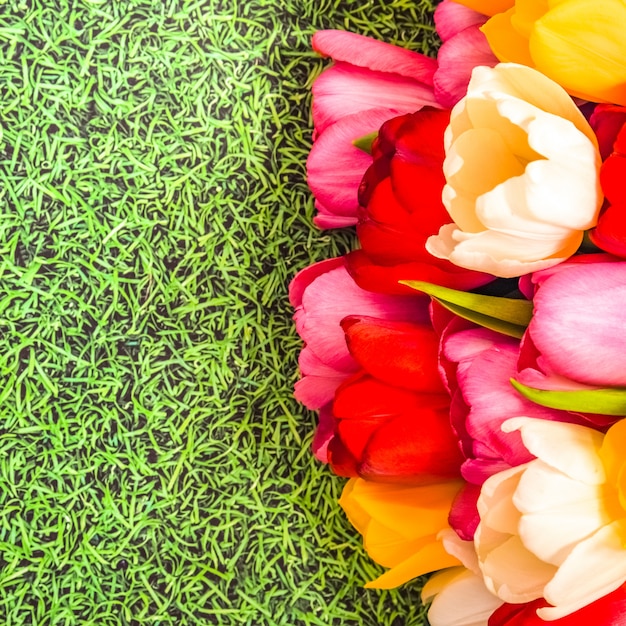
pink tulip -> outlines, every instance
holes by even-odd
[[[480,26],[486,22],[489,17],[450,0],[444,0],[437,7],[434,17],[437,31],[443,42],[437,55],[438,67],[434,77],[434,92],[439,104],[446,108],[452,108],[466,93],[472,70],[479,65],[492,67],[499,62],[490,48],[486,38],[480,30]]]
[[[550,274],[540,273],[534,280],[538,286],[533,299],[534,307],[533,317],[523,339],[517,380],[528,386],[550,390],[563,390],[626,386],[626,340],[624,312],[626,308],[626,262],[611,262],[609,255],[595,255],[599,261],[587,257],[586,262],[571,263]]]
[[[316,263],[297,274],[290,286],[290,301],[295,310],[294,318],[297,332],[305,343],[299,361],[302,379],[295,384],[295,397],[311,410],[321,410],[320,425],[314,443],[314,451],[320,459],[326,461],[326,449],[333,432],[328,410],[334,398],[336,389],[360,368],[349,352],[341,322],[348,315],[367,316],[389,321],[409,321],[428,323],[427,299],[417,296],[392,296],[376,294],[359,288],[347,272],[343,257]]]
[[[501,428],[503,422],[510,418],[522,416],[581,424],[605,430],[616,418],[555,410],[538,405],[522,397],[509,382],[516,375],[520,348],[520,341],[483,328],[477,328],[461,320],[453,320],[443,332],[440,362],[443,378],[452,396],[451,421],[466,459],[461,468],[462,476],[472,485],[480,485],[491,475],[528,462],[533,458],[523,444],[519,432],[504,432]],[[462,539],[472,539],[478,520],[475,504],[478,492],[469,486],[456,500],[451,513],[450,522]]]
[[[315,141],[307,163],[308,183],[316,199],[317,216],[313,220],[321,228],[330,228],[357,224],[358,206],[357,191],[364,173],[372,162],[370,155],[354,146],[354,141],[377,131],[384,122],[393,117],[418,110],[425,106],[438,106],[433,91],[433,76],[437,67],[436,60],[417,53],[350,32],[329,30],[317,32],[313,38],[313,47],[317,52],[334,60],[334,64],[322,73],[313,86],[313,118],[315,129]]]

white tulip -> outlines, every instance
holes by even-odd
[[[479,67],[474,69],[467,94],[453,109],[445,138],[446,157],[443,168],[447,183],[443,191],[443,202],[454,223],[442,226],[438,234],[429,238],[427,248],[435,257],[448,259],[458,266],[503,277],[514,277],[554,265],[574,255],[582,240],[583,231],[595,225],[602,200],[598,174],[601,162],[594,133],[572,100],[561,87],[534,69],[504,62],[493,68]]]
[[[480,567],[487,588],[505,602],[522,603],[543,597],[552,605],[537,612],[543,619],[554,620],[574,612],[620,587],[626,580],[626,511],[621,502],[621,485],[618,480],[625,461],[623,452],[626,447],[626,423],[617,422],[605,435],[587,427],[538,419],[517,418],[504,422],[503,431],[520,430],[525,447],[537,458],[529,463],[494,475],[484,483],[478,505],[481,520],[474,539]]]

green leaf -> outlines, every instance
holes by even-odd
[[[401,281],[401,283],[430,296],[447,309],[464,319],[509,336],[521,338],[532,317],[533,306],[532,302],[521,299],[482,295],[460,291],[420,281]]]
[[[372,151],[372,146],[373,142],[378,136],[378,131],[374,131],[374,132],[367,135],[361,137],[357,139],[352,142],[354,146],[366,153],[371,155]]]
[[[510,382],[521,395],[537,404],[550,408],[579,412],[586,412],[617,416],[626,416],[626,388],[610,388],[591,390],[562,391],[542,390],[529,387],[511,378]]]

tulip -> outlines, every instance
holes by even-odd
[[[422,601],[425,603],[432,602],[427,615],[430,626],[484,626],[495,609],[502,605],[502,601],[494,595],[486,588],[480,571],[476,554],[472,542],[462,541],[451,530],[440,532],[439,538],[447,552],[460,560],[463,566],[450,568],[434,574],[422,589]]]
[[[392,119],[383,125],[373,147],[374,162],[365,175],[359,195],[363,207],[357,229],[361,249],[350,253],[347,258],[348,268],[356,281],[362,288],[385,293],[415,293],[411,288],[399,284],[400,280],[423,280],[451,287],[468,289],[492,280],[491,276],[461,269],[446,260],[436,260],[426,251],[425,242],[448,219],[441,198],[444,180],[441,168],[443,161],[443,134],[449,118],[449,112],[429,109],[414,114]]]
[[[340,323],[343,318],[351,314],[370,315],[382,320],[413,320],[427,324],[429,319],[426,301],[420,298],[403,296],[389,296],[368,292],[358,287],[347,272],[343,257],[317,263],[299,272],[290,284],[290,301],[295,310],[294,317],[297,331],[305,343],[299,359],[299,363],[302,379],[296,383],[295,397],[310,409],[321,410],[319,427],[314,442],[314,451],[320,460],[327,461],[326,450],[334,429],[334,423],[329,416],[336,389],[359,369],[359,365],[350,355]]]
[[[448,528],[446,520],[451,502],[462,481],[452,481],[424,486],[411,486],[371,482],[359,478],[348,481],[339,502],[353,526],[363,535],[365,549],[373,560],[390,570],[364,586],[370,588],[391,589],[427,572],[458,565],[460,561],[446,551],[439,536],[440,532]]]
[[[620,0],[561,0],[557,2],[547,2],[543,0],[516,0],[516,3],[503,1],[503,7],[484,25],[483,30],[495,55],[502,61],[521,63],[533,67],[565,88],[572,95],[589,101],[626,104],[626,45],[623,32],[626,21],[626,5]],[[476,10],[484,12],[482,5],[491,5],[491,1],[473,0],[468,3]],[[507,5],[516,5],[507,10]]]
[[[626,421],[617,422],[604,434],[584,426],[527,418],[515,418],[502,425],[506,431],[519,430],[525,446],[537,458],[528,463],[492,476],[483,485],[478,505],[481,520],[475,535],[476,551],[487,588],[507,603],[516,604],[544,598],[549,606],[537,610],[540,618],[550,620],[563,618],[616,590],[626,582],[626,491],[623,478],[626,461]]]
[[[384,121],[403,113],[416,111],[426,105],[438,106],[433,91],[433,75],[437,66],[436,61],[421,54],[356,34],[342,31],[327,30],[317,32],[313,38],[313,47],[317,52],[334,60],[334,64],[323,72],[313,85],[313,116],[315,141],[307,162],[308,183],[316,199],[317,216],[313,220],[321,229],[353,225],[357,222],[358,201],[357,192],[362,176],[372,161],[371,156],[354,145],[355,141],[378,130]]]
[[[449,420],[449,399],[439,378],[437,367],[438,339],[430,325],[387,321],[353,316],[342,320],[349,352],[362,369],[343,383],[336,391],[332,412],[336,424],[334,435],[328,446],[328,456],[331,468],[341,476],[357,476],[378,481],[424,484],[458,478],[462,459]]]
[[[490,592],[485,586],[482,577],[465,568],[459,567],[454,567],[434,575],[423,588],[422,597],[424,602],[432,601],[428,614],[428,623],[432,626],[486,626],[487,621],[496,609],[502,605],[502,601]]]
[[[603,191],[608,204],[600,214],[597,227],[589,233],[593,243],[602,249],[621,257],[626,257],[626,197],[623,182],[626,177],[626,107],[620,107],[605,105],[598,105],[593,114],[590,121],[598,137],[604,162],[600,171],[600,179]]]
[[[428,238],[427,249],[436,257],[450,260],[459,266],[504,277],[518,276],[557,264],[574,254],[582,241],[584,230],[595,225],[602,200],[598,176],[600,158],[594,133],[578,109],[560,87],[534,70],[516,64],[501,64],[493,68],[478,67],[474,71],[466,97],[454,107],[446,134],[446,156],[443,167],[446,183],[443,193],[443,202],[455,223],[442,226],[438,235]]]
[[[571,263],[560,271],[539,279],[538,288],[534,296],[534,315],[523,338],[517,380],[529,386],[549,390],[568,390],[603,387],[626,387],[626,337],[624,333],[624,310],[626,306],[626,264],[622,262],[610,262],[605,255],[596,255],[601,257],[599,262]]]
[[[519,416],[588,425],[605,429],[616,420],[607,416],[591,415],[547,408],[525,399],[510,384],[510,378],[516,375],[520,348],[520,341],[483,328],[475,328],[465,322],[452,321],[442,334],[440,359],[445,381],[452,397],[451,408],[451,424],[460,442],[465,459],[461,467],[462,476],[470,483],[460,492],[451,509],[450,524],[463,539],[472,539],[478,522],[476,503],[480,491],[470,487],[481,485],[491,475],[528,462],[533,458],[523,444],[519,431],[502,431],[501,425],[508,419]]]
[[[522,397],[510,384],[510,378],[516,375],[520,351],[520,341],[483,328],[473,328],[456,332],[452,329],[447,329],[442,338],[441,361],[447,363],[447,381],[452,397],[451,420],[462,446],[466,459],[462,467],[462,475],[469,483],[481,485],[492,474],[527,462],[532,458],[524,446],[518,432],[503,432],[500,427],[507,419],[521,415],[541,419],[590,425],[596,428],[608,428],[616,419],[609,416],[592,415],[552,409],[538,405]]]
[[[492,53],[485,36],[480,30],[480,26],[487,20],[487,16],[449,0],[444,0],[437,7],[434,14],[436,29],[442,41],[437,56],[438,67],[434,75],[434,94],[439,104],[448,109],[453,107],[466,93],[472,70],[477,66],[495,66],[499,60]]]
[[[550,606],[542,599],[520,605],[504,604],[495,611],[489,619],[488,626],[588,626],[594,624],[605,626],[622,626],[626,621],[626,586],[623,585],[616,590],[604,596],[582,608],[562,618],[547,622],[537,615],[537,610]]]

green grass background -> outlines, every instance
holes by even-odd
[[[27,0],[0,4],[0,624],[116,626],[231,624],[299,625],[356,624],[416,625],[425,623],[416,583],[394,592],[365,591],[361,585],[380,571],[363,553],[361,543],[335,503],[343,483],[311,458],[309,448],[315,418],[291,399],[300,342],[292,326],[285,288],[296,271],[313,262],[345,251],[352,243],[351,233],[321,233],[312,228],[312,202],[304,182],[304,165],[310,142],[308,87],[325,64],[308,49],[315,28],[345,28],[427,52],[436,46],[428,1],[238,0]]]

